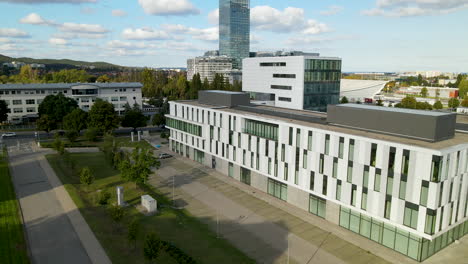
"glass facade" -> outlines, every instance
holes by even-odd
[[[359,234],[409,257],[418,261],[422,261],[426,259],[461,237],[468,233],[468,220],[461,224],[460,224],[451,230],[443,234],[431,241],[412,234],[395,227],[349,209],[341,207],[340,212],[340,226]]]
[[[219,0],[219,49],[220,55],[225,55],[234,59],[234,63],[233,67],[237,69],[242,69],[242,59],[249,57],[250,47],[250,0]]]
[[[193,135],[200,137],[202,136],[202,127],[200,126],[189,123],[182,121],[170,118],[165,118],[167,119],[166,124],[167,122],[166,126],[171,128],[175,129],[192,134]]]
[[[282,183],[281,182],[270,179],[268,179],[268,194],[269,194],[275,197],[284,201],[287,201],[287,185]]]
[[[256,136],[265,138],[276,141],[278,140],[278,125],[257,121],[247,119],[246,118],[245,123],[244,133],[250,134]]]
[[[309,212],[320,217],[325,218],[326,214],[326,200],[316,196],[312,195],[310,195],[309,198]]]
[[[327,105],[330,104],[338,104],[339,102],[341,71],[341,60],[334,60],[320,59],[316,59],[305,59],[305,66],[304,89],[304,103],[303,108],[307,110],[322,111],[326,111]]]

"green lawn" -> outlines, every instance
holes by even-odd
[[[88,188],[81,185],[78,178],[74,175],[60,156],[56,155],[48,155],[47,158],[85,218],[105,249],[114,264],[122,263],[145,263],[142,253],[145,233],[155,232],[161,239],[172,243],[192,257],[199,263],[227,263],[255,263],[224,239],[217,239],[215,234],[204,224],[184,211],[178,211],[163,206],[171,202],[148,186],[140,186],[136,188],[134,184],[122,182],[118,172],[107,164],[102,153],[83,153],[70,155],[76,161],[77,167],[89,166],[96,177],[96,181]],[[125,200],[131,205],[125,209],[126,214],[122,223],[118,224],[114,223],[108,215],[105,207],[96,205],[97,190],[108,190],[112,193],[111,203],[115,203],[115,186],[124,186]],[[159,213],[154,216],[146,217],[140,214],[134,206],[140,203],[140,196],[144,194],[149,194],[158,200]],[[137,219],[141,224],[139,237],[134,250],[127,240],[127,225],[133,219]],[[176,263],[170,256],[163,254],[158,258],[157,263]]]
[[[19,206],[15,194],[6,158],[4,155],[0,155],[0,263],[13,263],[11,264],[29,263],[29,260],[27,252],[27,247],[24,239],[23,228],[20,218]]]
[[[84,137],[80,137],[76,142],[70,142],[65,138],[61,138],[65,143],[65,147],[98,147],[102,145],[103,143],[103,139],[101,138],[97,138],[99,139],[95,142],[86,140]],[[138,147],[138,146],[142,148],[152,148],[152,146],[147,142],[143,140],[139,142],[131,142],[131,141],[130,137],[126,136],[128,137],[115,137],[115,140],[118,145],[122,147]],[[41,146],[45,148],[51,148],[53,143],[54,139],[49,139],[51,140],[47,140],[41,141]]]

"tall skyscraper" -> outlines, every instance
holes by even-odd
[[[219,0],[219,49],[220,55],[225,55],[234,58],[234,68],[241,69],[242,67],[242,59],[249,57],[250,45],[250,0]]]

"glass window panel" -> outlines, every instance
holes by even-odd
[[[412,239],[409,239],[408,246],[408,251],[407,255],[412,258],[416,260],[419,260],[419,252],[420,242]]]
[[[379,243],[381,243],[382,237],[382,223],[375,221],[377,220],[372,220],[371,237],[371,239]]]
[[[350,223],[350,230],[354,232],[359,233],[360,223],[360,218],[359,214],[357,214],[352,211],[351,210]]]
[[[395,233],[394,229],[389,229],[386,227],[385,226],[383,232],[383,236],[382,243],[383,245],[393,249],[394,247],[395,237]]]
[[[360,234],[365,237],[370,238],[371,232],[371,225],[370,218],[365,216],[361,216],[360,230]]]
[[[398,231],[396,232],[395,245],[395,250],[401,253],[406,255],[408,250],[408,245],[409,241],[408,234],[402,234],[402,233]]]
[[[349,227],[350,215],[349,210],[347,210],[343,208],[341,208],[340,215],[340,226],[344,227],[345,228],[349,229]]]

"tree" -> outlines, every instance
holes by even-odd
[[[340,101],[341,104],[345,104],[349,103],[349,102],[346,96],[343,96]]]
[[[189,89],[188,81],[184,75],[180,75],[177,80],[177,85],[176,83],[177,88],[177,92],[179,100],[180,99],[187,99],[187,97]]]
[[[451,108],[455,108],[459,107],[460,103],[460,101],[456,98],[450,98],[448,102],[448,107]]]
[[[123,218],[125,214],[125,211],[119,206],[111,206],[108,210],[110,216],[114,222],[119,223]]]
[[[220,74],[216,73],[214,77],[213,82],[211,84],[211,89],[214,90],[224,90],[225,86],[224,85],[224,78],[222,74]]]
[[[152,98],[148,101],[148,105],[149,104],[155,107],[161,107],[163,105],[164,101],[164,99],[162,98]]]
[[[110,78],[106,75],[103,75],[99,76],[96,80],[96,82],[101,83],[106,83],[110,82]]]
[[[403,99],[402,98],[401,104],[403,108],[416,109],[416,104],[417,102],[415,98],[413,97],[408,96]]]
[[[160,113],[158,113],[153,116],[153,125],[158,126],[165,125],[166,121],[164,114]]]
[[[138,127],[143,127],[147,125],[147,117],[145,117],[142,111],[138,106],[139,105],[135,105],[134,107],[128,110],[126,110],[122,120],[121,125],[124,127],[132,127],[135,132]]]
[[[433,106],[434,109],[439,109],[437,110],[443,109],[443,105],[440,100],[436,102],[435,102]]]
[[[99,129],[95,128],[88,128],[84,134],[84,137],[89,141],[95,142],[100,134]]]
[[[202,89],[204,90],[208,90],[210,89],[210,85],[209,81],[207,77],[205,77],[203,81]]]
[[[242,81],[234,80],[232,88],[233,91],[240,91],[238,92],[242,91]]]
[[[138,236],[139,230],[139,226],[140,224],[138,220],[134,218],[133,222],[132,220],[128,226],[128,231],[127,238],[129,242],[129,244],[133,243],[135,249],[136,245],[136,241]]]
[[[57,151],[60,155],[63,155],[65,152],[65,145],[63,141],[58,137],[56,137],[56,138],[52,144],[52,148]]]
[[[461,106],[466,107],[468,107],[468,97],[467,95],[461,103]]]
[[[146,260],[152,262],[156,260],[159,256],[161,251],[161,243],[159,239],[156,234],[152,233],[146,236],[145,243],[143,250],[144,256]]]
[[[95,178],[92,172],[89,167],[85,167],[81,169],[79,174],[80,176],[80,182],[81,184],[90,185],[94,182]]]
[[[468,97],[468,79],[465,78],[461,80],[459,86],[458,85],[459,91],[459,96],[462,100],[463,99]]]
[[[61,93],[55,95],[50,95],[46,96],[38,108],[39,116],[48,115],[49,118],[58,124],[62,122],[65,116],[72,112],[74,109],[78,108],[78,103],[74,99],[66,97]]]
[[[380,99],[378,99],[376,105],[379,106],[384,106],[383,101]]]
[[[79,132],[78,132],[75,130],[68,130],[65,134],[65,135],[70,142],[75,142],[79,136]]]
[[[8,115],[9,111],[8,106],[5,100],[0,100],[0,123],[7,121],[8,117]]]
[[[78,132],[86,128],[87,127],[88,113],[82,110],[83,109],[76,108],[70,113],[65,116],[63,120],[63,125],[64,129],[69,130],[78,131]]]
[[[428,95],[428,89],[425,87],[424,86],[421,90],[421,96],[423,97],[427,97]]]
[[[153,156],[152,150],[147,149],[143,149],[138,147],[134,149],[129,158],[125,159],[120,163],[119,168],[122,177],[125,181],[129,182],[139,183],[145,183],[151,173],[151,167],[159,168],[160,164],[159,160]]]
[[[143,87],[142,90],[143,96],[148,97],[155,97],[157,96],[156,79],[154,75],[154,71],[150,69],[146,68],[145,68],[141,74]]]
[[[101,131],[105,132],[109,132],[118,127],[119,122],[119,118],[116,113],[112,104],[101,99],[96,99],[95,103],[94,103],[89,112],[88,127],[95,128]]]
[[[56,129],[57,126],[55,121],[48,117],[50,116],[47,115],[43,115],[36,121],[36,125],[38,129],[44,131],[48,133],[53,130]]]
[[[203,86],[199,73],[198,73],[194,75],[191,82],[189,86],[190,86],[187,97],[187,99],[194,99],[198,98],[198,91],[202,90]]]

